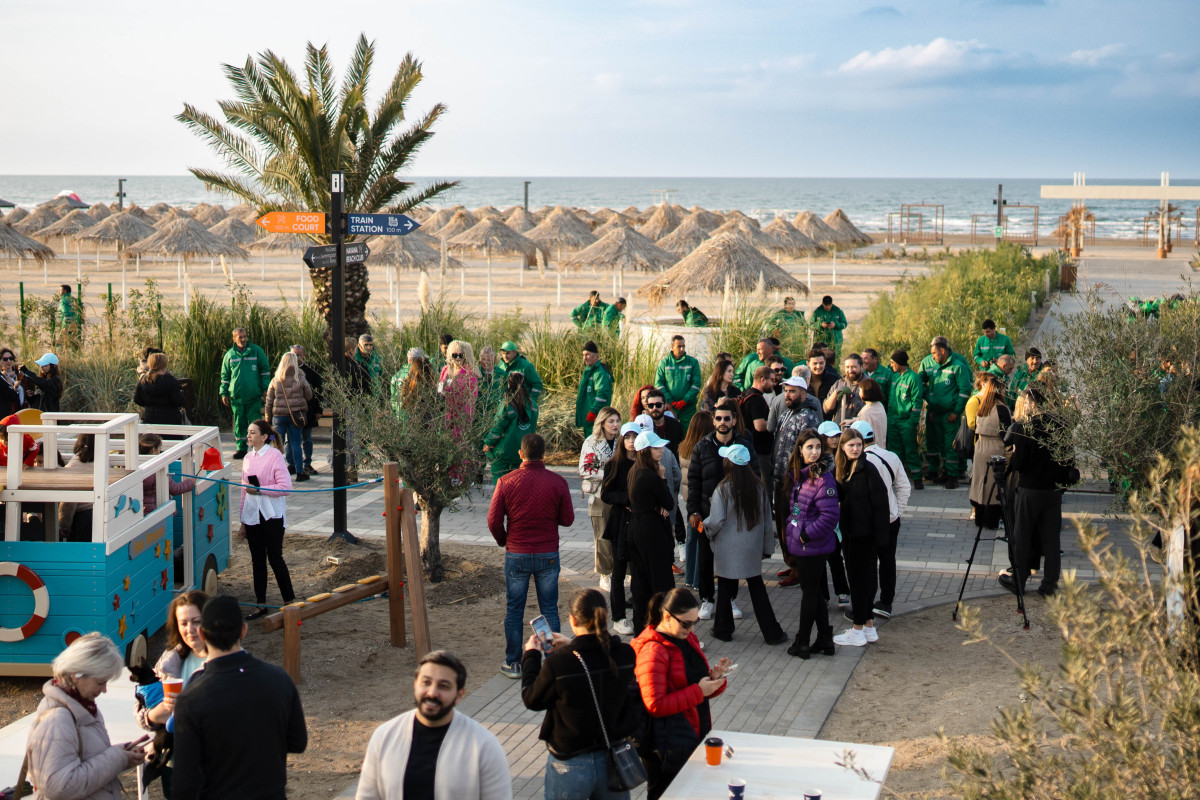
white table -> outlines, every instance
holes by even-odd
[[[746,782],[745,800],[772,798],[801,799],[802,793],[811,789],[821,789],[823,800],[876,800],[894,755],[891,747],[713,730],[706,737],[718,737],[734,749],[733,759],[724,758],[718,767],[707,766],[704,743],[700,744],[663,796],[663,800],[725,800],[728,796],[728,782],[738,777]],[[854,752],[856,766],[865,769],[874,780],[866,781],[848,769],[837,765],[847,750]]]

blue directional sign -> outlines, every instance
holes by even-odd
[[[421,225],[417,221],[403,214],[364,214],[348,213],[347,217],[348,227],[346,233],[350,235],[405,235],[417,229]]]

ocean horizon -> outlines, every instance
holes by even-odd
[[[923,225],[929,229],[940,204],[946,234],[970,234],[973,215],[983,231],[989,232],[995,223],[997,184],[1003,184],[1010,232],[1031,231],[1036,205],[1041,236],[1048,237],[1071,204],[1064,200],[1040,199],[1041,185],[1071,185],[1067,178],[779,178],[542,177],[405,176],[420,186],[435,180],[457,180],[461,184],[443,196],[435,206],[463,205],[469,208],[491,205],[501,209],[524,202],[525,181],[529,181],[529,208],[562,205],[596,210],[605,206],[620,210],[632,205],[642,208],[664,201],[719,211],[738,209],[765,222],[778,214],[789,218],[806,209],[823,216],[840,207],[858,227],[870,232],[887,231],[890,215],[895,226],[902,204],[928,204],[913,211],[923,214]],[[126,176],[86,175],[0,175],[0,198],[30,209],[64,191],[74,191],[87,203],[114,201],[119,176],[125,178],[126,201],[145,207],[162,202],[187,208],[202,203],[236,204],[234,198],[209,191],[192,175]],[[1089,201],[1089,208],[1096,216],[1096,236],[1123,239],[1141,238],[1147,217],[1155,212],[1152,201]],[[1088,184],[1157,185],[1158,178],[1088,178]],[[1194,232],[1198,208],[1184,205],[1180,210],[1187,229]],[[1200,186],[1198,179],[1172,179],[1172,185]]]

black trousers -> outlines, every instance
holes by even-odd
[[[853,621],[855,625],[862,625],[874,619],[873,604],[878,585],[877,572],[877,546],[874,538],[869,536],[846,540],[842,543],[850,591]]]
[[[708,537],[702,533],[694,537],[696,542],[698,557],[697,590],[700,600],[714,602],[714,558]]]
[[[894,600],[896,584],[896,553],[901,522],[898,518],[889,524],[888,542],[879,549],[877,557],[878,561],[879,591],[880,602],[884,605],[890,606]]]
[[[838,595],[844,595],[852,593],[847,578],[847,568],[843,558],[844,542],[839,542],[833,552],[827,557],[827,561],[833,584],[834,593]]]
[[[284,560],[282,549],[284,531],[283,518],[277,518],[246,526],[246,539],[250,550],[252,562],[253,585],[256,601],[260,604],[264,604],[266,599],[267,579],[266,569],[269,562],[282,596],[284,604],[291,603],[295,598],[288,568]]]
[[[1049,591],[1056,590],[1061,564],[1062,494],[1057,491],[1020,488],[1014,501],[1014,523],[1013,542],[1014,574],[1019,576],[1022,587],[1030,572],[1036,565],[1036,552],[1039,547],[1044,561],[1044,570],[1040,588]]]
[[[765,641],[777,641],[783,632],[771,605],[762,576],[758,575],[746,579],[756,620]],[[734,629],[734,622],[732,614],[732,602],[738,593],[738,579],[717,577],[717,598],[714,618],[713,633],[718,639],[731,640]]]
[[[665,524],[661,528],[650,533],[631,535],[629,544],[633,625],[636,633],[640,633],[646,624],[649,601],[654,594],[671,590],[675,585],[674,575],[671,569],[674,553],[674,541]]]
[[[825,585],[825,574],[826,556],[803,556],[792,558],[791,562],[798,578],[802,593],[799,626],[794,643],[802,646],[810,644],[810,633],[815,623],[817,633],[817,642],[830,642],[832,635],[832,628],[829,621],[828,608],[822,590]]]
[[[612,563],[612,570],[610,574],[610,602],[611,620],[615,622],[626,618],[627,606],[624,581],[630,564],[628,560],[617,558],[614,552]]]

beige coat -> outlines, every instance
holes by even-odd
[[[58,800],[65,797],[74,800],[120,800],[122,794],[119,776],[126,769],[127,759],[124,750],[111,744],[101,713],[94,717],[76,701],[55,685],[53,681],[48,681],[43,688],[44,697],[39,706],[28,738],[29,766],[28,779],[36,788],[34,800]]]
[[[282,382],[273,378],[268,388],[265,399],[265,410],[268,417],[292,417],[294,425],[305,424],[309,400],[313,397],[311,386],[305,381],[298,380],[294,377]]]

